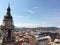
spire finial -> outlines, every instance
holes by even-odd
[[[9,1],[7,11],[10,11],[10,3]]]
[[[10,12],[11,8],[10,10],[10,3],[9,1],[7,11],[7,15],[11,15]]]
[[[10,8],[10,1],[8,4],[8,8]]]

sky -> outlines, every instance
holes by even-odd
[[[60,0],[0,0],[0,26],[2,24],[5,14],[6,16],[6,11],[8,10],[6,10],[8,6],[9,1],[10,2],[11,12],[12,18],[13,16],[14,25],[17,27],[52,27],[50,26],[54,27],[52,26],[56,27],[60,27]]]

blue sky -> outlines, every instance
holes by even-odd
[[[0,0],[0,24],[1,26],[4,16],[5,14],[6,16],[6,10],[8,6],[9,1],[10,2],[11,12],[12,17],[13,15],[14,24],[15,26],[20,27],[42,27],[40,26],[45,27],[52,27],[50,26],[60,27],[60,0]]]

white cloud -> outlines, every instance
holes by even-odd
[[[40,8],[36,6],[30,9],[27,9],[23,10],[31,14],[34,14],[36,12],[34,10],[38,8]]]
[[[25,9],[25,11],[31,14],[35,13],[34,12],[33,10],[29,9]]]
[[[2,25],[2,21],[0,21],[0,27]]]
[[[37,26],[37,24],[17,24],[14,26],[21,27],[30,27],[31,28]]]
[[[24,24],[18,23],[16,24],[15,25],[15,26],[20,27],[26,27],[30,28],[39,27],[52,27],[50,26],[60,27],[60,24],[59,26],[57,25],[46,23],[35,24],[29,23]]]
[[[12,17],[15,19],[26,19],[31,17],[29,16],[18,16],[16,15]]]
[[[60,25],[58,24],[51,24],[46,22],[42,22],[38,24],[32,23],[15,23],[13,24],[17,27],[26,27],[30,28],[39,27],[49,27],[53,26],[58,27],[60,28]],[[0,25],[2,25],[2,21],[0,21]]]

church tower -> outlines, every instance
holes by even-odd
[[[10,5],[9,3],[6,14],[4,17],[3,22],[1,26],[2,27],[2,31],[4,34],[4,41],[10,40],[14,40],[13,39],[14,34],[13,36],[14,28],[13,17],[11,15],[10,10],[11,12]]]

